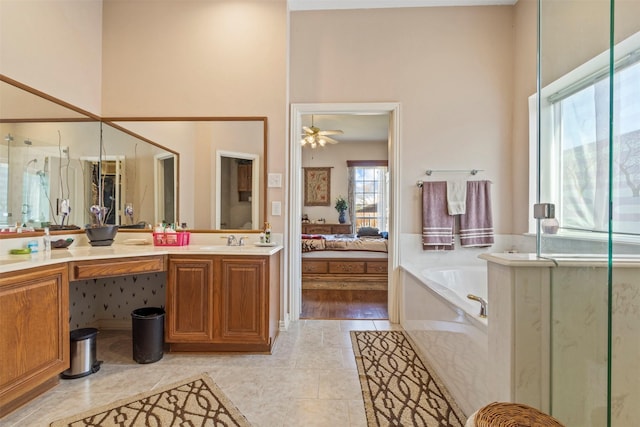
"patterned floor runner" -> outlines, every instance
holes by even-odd
[[[351,339],[356,359],[369,427],[386,426],[460,427],[464,426],[466,418],[443,386],[435,376],[432,369],[414,350],[404,331],[351,331]]]
[[[245,418],[207,375],[202,375],[128,398],[117,401],[109,405],[87,411],[68,418],[51,423],[51,427],[71,426],[75,427],[88,426],[102,427],[107,426],[166,426],[238,426],[243,427],[251,425]]]

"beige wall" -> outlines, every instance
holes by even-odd
[[[493,180],[494,227],[499,234],[512,232],[512,132],[514,80],[514,7],[463,7],[437,8],[419,8],[294,12],[291,16],[291,102],[401,102],[401,176],[395,178],[400,180],[401,232],[416,233],[420,231],[419,191],[415,181],[425,178],[425,169],[485,169],[477,178]]]
[[[520,0],[515,4],[514,23],[515,28],[514,81],[512,151],[511,171],[512,175],[511,192],[512,200],[511,204],[513,225],[511,232],[515,234],[520,234],[528,231],[528,220],[533,214],[529,199],[529,117],[528,98],[536,92],[537,6],[536,0]]]
[[[42,0],[0,0],[0,73],[97,115],[101,114],[102,46],[102,0],[58,0],[54,1]]]
[[[269,121],[269,148],[267,172],[284,174],[286,166],[287,111],[286,107],[287,49],[287,13],[285,0],[264,1],[260,0],[178,1],[173,0],[131,1],[104,0],[103,61],[103,115],[108,116],[267,116]],[[195,183],[201,176],[208,176],[208,172],[199,167],[195,150],[177,142],[170,147],[180,152],[180,217],[193,224],[188,215],[199,208]],[[284,187],[280,189],[269,189],[268,200],[282,200],[286,211]],[[269,217],[275,232],[283,232],[285,216]]]
[[[59,0],[55,2],[4,0],[0,2],[1,72],[95,113],[105,115],[181,115],[263,115],[269,117],[269,172],[285,173],[287,153],[287,72],[291,72],[290,102],[363,102],[396,101],[402,103],[400,197],[402,232],[415,232],[419,227],[419,192],[414,185],[427,168],[442,169],[474,168],[487,170],[479,179],[492,179],[496,230],[501,233],[524,232],[529,212],[527,193],[528,126],[524,98],[535,91],[535,1],[522,0],[513,7],[410,8],[345,11],[299,12],[291,13],[291,68],[287,71],[287,14],[285,1],[225,1],[197,2],[104,0],[104,11],[100,1]],[[168,147],[181,152],[180,211],[195,211],[196,151],[177,139]],[[280,199],[286,212],[286,176],[283,189],[269,189],[268,202]],[[268,219],[277,231],[284,231],[284,216]],[[38,23],[38,32],[21,30]]]

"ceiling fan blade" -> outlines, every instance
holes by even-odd
[[[319,131],[318,134],[321,135],[337,135],[345,133],[341,130],[327,130],[325,131]]]
[[[338,142],[338,141],[325,135],[322,135],[320,139],[324,140],[329,143],[332,144],[337,144]]]
[[[303,125],[303,130],[304,130],[306,134],[313,134],[314,132],[310,127],[304,126]]]

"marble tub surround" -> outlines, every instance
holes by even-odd
[[[603,257],[584,255],[564,255],[549,259],[537,259],[534,254],[487,254],[481,256],[489,263],[489,372],[491,376],[491,400],[525,403],[551,414],[565,424],[592,427],[606,426],[607,340],[607,260]],[[640,345],[640,256],[624,256],[613,261],[612,364],[612,426],[635,425],[640,417],[640,408],[634,403],[640,400],[640,368],[637,362],[638,349]]]
[[[131,357],[131,334],[123,331],[100,331],[97,340],[97,357],[104,362],[99,372],[83,378],[61,382],[59,386],[37,398],[0,420],[0,424],[7,427],[46,427],[54,420],[170,383],[178,381],[189,376],[207,372],[216,384],[255,427],[288,426],[328,426],[367,427],[358,374],[349,334],[350,330],[389,330],[400,328],[386,321],[339,321],[307,320],[292,322],[288,330],[281,333],[272,355],[212,354],[167,354],[158,362],[144,365],[136,364]]]
[[[467,315],[463,310],[454,307],[443,297],[434,292],[428,291],[421,276],[421,271],[432,267],[461,266],[486,267],[486,262],[479,255],[497,251],[501,252],[535,250],[535,240],[525,236],[505,235],[496,235],[494,246],[487,248],[464,248],[460,246],[459,238],[456,234],[455,249],[450,251],[422,251],[422,238],[420,234],[400,234],[400,268],[401,272],[400,299],[400,316],[401,324],[413,338],[421,352],[440,374],[442,380],[465,413],[469,414],[492,401],[489,395],[489,348],[487,320]]]
[[[416,348],[434,368],[443,383],[466,415],[470,414],[491,401],[488,397],[488,344],[486,319],[476,319],[433,290],[429,289],[422,276],[421,270],[414,269],[412,265],[405,264],[401,270],[401,324],[416,344]]]

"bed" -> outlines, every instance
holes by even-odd
[[[302,289],[361,290],[387,290],[388,240],[384,238],[375,236],[367,236],[359,237],[351,235],[302,235]]]

